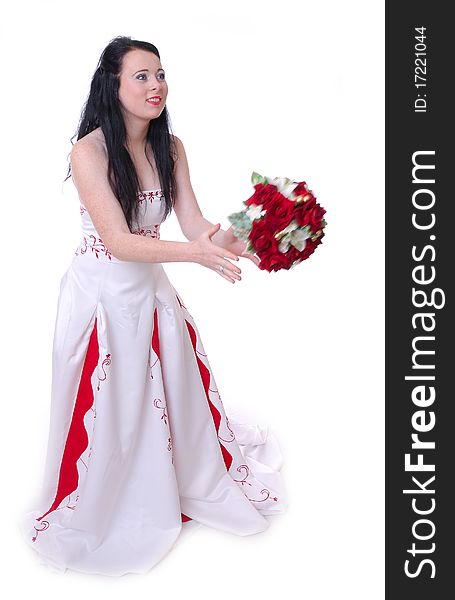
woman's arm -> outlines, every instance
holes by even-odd
[[[75,143],[71,152],[72,179],[77,189],[81,203],[85,206],[96,229],[105,245],[116,258],[126,261],[163,263],[180,261],[195,262],[218,271],[220,265],[226,270],[220,274],[227,279],[232,280],[231,273],[237,273],[241,271],[227,259],[239,260],[236,254],[211,242],[207,231],[201,237],[189,242],[170,241],[149,238],[132,234],[129,229],[121,207],[109,185],[107,177],[107,157],[103,149],[96,140],[85,137]]]
[[[175,164],[175,175],[177,186],[177,193],[175,201],[174,211],[178,220],[182,232],[187,239],[191,241],[197,238],[201,233],[214,225],[203,216],[192,187],[186,153],[182,142],[177,136],[173,136],[175,143],[178,157]],[[226,232],[220,228],[212,237],[212,241],[219,246],[224,247]]]
[[[175,167],[175,175],[178,189],[174,209],[182,231],[186,238],[191,241],[197,239],[201,233],[213,226],[213,223],[204,218],[197,201],[191,184],[188,164],[184,147],[182,142],[177,136],[173,136],[176,146],[178,156]],[[240,240],[234,235],[232,225],[227,231],[220,228],[211,238],[214,244],[222,248],[227,252],[232,252],[237,255],[249,259],[257,266],[260,260],[253,254],[246,252],[246,242]]]

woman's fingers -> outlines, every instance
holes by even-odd
[[[226,279],[232,283],[235,283],[235,279],[232,279],[234,278],[228,276],[224,271],[222,272],[221,273],[218,269],[219,274]]]
[[[233,282],[236,280],[241,280],[240,272],[241,274],[241,269],[235,265],[233,265],[230,261],[223,257],[220,257],[222,261],[221,265],[219,262],[213,267],[221,276],[230,281]]]
[[[257,266],[259,265],[260,261],[260,259],[253,254],[249,253],[245,253],[247,254],[243,254],[243,256],[249,259]]]
[[[238,255],[223,247],[215,245],[217,251],[217,255],[221,258],[226,258],[236,261],[240,260]]]
[[[216,268],[219,274],[230,281],[234,282],[236,280],[241,280],[241,276],[240,276],[239,272],[235,271],[234,270],[229,268],[225,265],[217,265]],[[220,266],[224,268],[221,270]]]

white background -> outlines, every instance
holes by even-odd
[[[384,162],[384,11],[383,2],[295,0],[209,2],[204,1],[65,2],[16,2],[1,14],[2,84],[2,367],[2,558],[4,590],[10,582],[19,595],[45,593],[47,598],[79,598],[107,592],[110,598],[180,597],[190,593],[201,599],[276,598],[375,600],[383,597],[383,544]],[[182,536],[170,553],[145,576],[104,577],[75,573],[55,574],[40,566],[33,551],[21,540],[15,522],[41,483],[49,416],[52,338],[59,284],[80,238],[79,202],[61,192],[71,143],[99,54],[115,35],[128,35],[157,45],[169,85],[168,106],[173,128],[186,147],[193,187],[205,218],[228,229],[227,215],[238,210],[252,193],[251,172],[306,181],[326,211],[326,236],[311,258],[292,270],[268,274],[241,258],[242,281],[232,284],[209,269],[190,263],[165,263],[166,272],[197,322],[228,416],[241,411],[250,421],[270,425],[280,442],[285,460],[282,470],[291,505],[285,514],[270,518],[270,529],[256,536],[239,537],[204,527]],[[161,226],[161,239],[184,240],[174,214]]]

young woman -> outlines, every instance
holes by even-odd
[[[178,137],[171,135],[166,106],[168,88],[157,48],[153,44],[118,36],[108,44],[101,56],[82,115],[67,177],[71,174],[80,200],[83,236],[68,269],[62,277],[54,334],[49,438],[41,496],[20,524],[25,538],[49,565],[90,573],[117,575],[131,572],[145,573],[171,549],[185,523],[199,523],[241,536],[261,532],[270,525],[264,516],[283,512],[286,506],[280,472],[281,455],[273,434],[260,428],[228,421],[197,327],[180,294],[172,286],[161,263],[175,261],[195,262],[213,270],[231,283],[240,280],[239,255],[258,263],[258,258],[245,252],[245,243],[203,218],[192,188],[184,146]],[[160,225],[174,209],[187,242],[160,240]]]

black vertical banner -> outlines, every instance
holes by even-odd
[[[433,600],[455,598],[455,480],[455,339],[453,285],[455,274],[455,197],[453,180],[455,175],[454,120],[455,101],[450,91],[454,72],[454,26],[449,16],[450,3],[414,1],[386,2],[386,386],[386,598],[392,600],[405,598]]]

